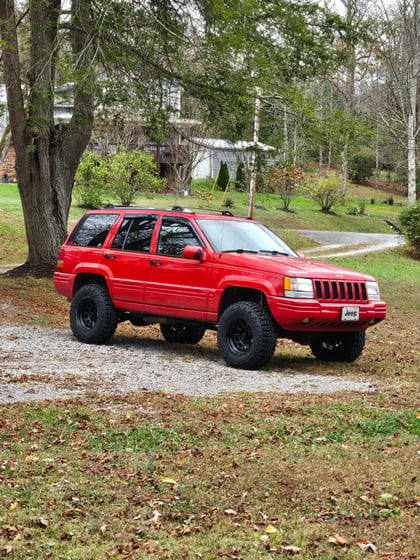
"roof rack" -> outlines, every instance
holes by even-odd
[[[224,216],[234,217],[234,215],[231,211],[226,209],[210,208],[197,208],[193,210],[179,205],[173,205],[172,207],[165,209],[161,208],[157,208],[137,206],[131,206],[119,205],[111,203],[108,203],[104,205],[102,209],[113,209],[142,210],[162,210],[171,211],[175,212],[196,213],[195,211],[211,212],[215,213],[219,213]]]

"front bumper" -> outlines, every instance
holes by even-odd
[[[386,303],[382,301],[361,303],[345,302],[320,302],[316,300],[310,299],[275,297],[268,297],[268,303],[273,316],[276,321],[283,330],[288,330],[306,332],[350,331],[363,330],[385,319],[386,315]],[[346,306],[359,307],[360,312],[358,321],[345,321],[341,320],[341,309]]]

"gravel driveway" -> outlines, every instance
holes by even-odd
[[[370,382],[352,380],[333,375],[311,375],[278,367],[257,372],[228,368],[218,354],[216,344],[213,351],[208,348],[170,345],[162,341],[119,336],[114,336],[109,344],[101,346],[84,345],[77,341],[69,330],[53,329],[45,327],[2,324],[1,317],[6,315],[7,305],[0,303],[0,403],[11,403],[21,401],[76,397],[92,392],[119,394],[140,390],[155,391],[164,391],[194,396],[213,396],[225,392],[261,392],[276,391],[286,393],[331,393],[341,391],[371,392],[375,390]],[[360,234],[341,232],[325,232],[298,230],[321,243],[322,247],[312,250],[321,256],[326,251],[336,257],[349,252],[340,250],[352,245],[352,254],[388,248],[404,243],[403,236],[391,234]],[[306,252],[310,257],[311,249]]]
[[[100,346],[82,344],[73,337],[70,330],[55,329],[39,326],[2,324],[0,328],[0,403],[11,403],[21,401],[76,397],[92,392],[119,394],[134,391],[164,391],[194,396],[213,396],[225,392],[257,392],[276,391],[286,393],[308,392],[313,393],[330,393],[340,391],[372,392],[375,388],[368,382],[356,381],[333,375],[311,375],[278,367],[257,372],[229,368],[222,361],[215,345],[200,346],[172,345],[160,340],[115,335],[109,344]],[[5,313],[4,305],[0,304],[0,314]]]

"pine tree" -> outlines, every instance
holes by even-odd
[[[225,191],[228,185],[229,181],[229,171],[227,163],[223,161],[221,161],[219,171],[217,182],[218,187],[221,191]]]
[[[237,167],[235,181],[235,188],[237,191],[244,192],[246,189],[245,167],[243,162],[239,162],[238,166]]]

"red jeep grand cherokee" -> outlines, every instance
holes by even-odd
[[[77,224],[60,250],[54,280],[55,290],[71,300],[70,318],[71,328],[76,338],[85,343],[101,344],[107,342],[113,335],[119,322],[128,320],[138,327],[159,322],[163,337],[170,342],[198,344],[207,329],[217,329],[219,349],[228,366],[247,369],[260,369],[272,358],[277,338],[286,338],[309,346],[316,357],[323,360],[352,362],[361,354],[365,341],[365,330],[385,318],[387,306],[380,298],[377,282],[370,276],[328,264],[320,263],[300,257],[275,234],[261,223],[224,212],[219,215],[192,212],[178,207],[168,210],[156,209],[112,207],[86,213]]]

